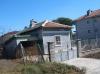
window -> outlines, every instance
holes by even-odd
[[[96,27],[94,31],[97,32],[98,32],[98,29]]]
[[[91,33],[91,30],[88,30],[88,33]]]
[[[95,19],[92,21],[95,23],[98,21]]]
[[[61,41],[60,36],[55,36],[55,44],[57,45],[61,45]]]
[[[87,21],[87,24],[91,23],[89,22],[91,21]]]

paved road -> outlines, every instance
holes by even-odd
[[[67,61],[62,62],[65,63],[76,66],[77,67],[82,68],[82,67],[86,68],[86,74],[100,74],[100,60],[87,58],[76,58],[78,59],[74,59]]]

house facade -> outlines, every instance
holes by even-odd
[[[98,48],[100,48],[100,9],[94,11],[88,10],[86,14],[73,21],[73,24],[76,25],[76,33],[77,39],[79,43],[78,44],[79,52],[83,53],[81,55],[83,56],[93,52],[94,52],[98,51],[96,52],[100,51]]]
[[[35,24],[35,26],[27,29],[23,29],[25,30],[19,32],[10,39],[5,43],[5,51],[7,55],[8,56],[10,57],[15,56],[16,52],[17,52],[17,50],[21,50],[18,52],[22,52],[23,53],[21,46],[17,49],[20,43],[21,44],[22,44],[24,49],[25,49],[27,50],[23,52],[32,53],[31,57],[32,56],[33,56],[37,59],[40,59],[40,56],[43,60],[50,61],[54,61],[59,62],[67,60],[74,58],[78,57],[77,56],[77,51],[72,49],[71,46],[70,31],[68,30],[72,28],[71,27],[67,25],[60,24],[48,21],[45,21],[40,23]],[[30,45],[33,44],[33,46],[30,47],[31,50],[31,47],[34,47],[32,48],[31,52],[26,52],[29,50],[25,48],[29,48],[29,47],[29,43]],[[25,55],[23,56],[29,56],[27,55],[23,54]],[[33,52],[38,52],[36,53],[32,54],[34,53]],[[37,56],[39,57],[36,57]]]
[[[96,38],[100,38],[100,9],[98,10],[93,11],[89,10],[87,11],[86,15],[82,16],[75,20],[74,21],[75,26],[76,24],[76,30],[77,28],[76,32],[77,30],[77,35],[78,39],[92,39],[98,37]]]

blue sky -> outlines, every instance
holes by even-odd
[[[82,15],[84,15],[88,9],[94,10],[99,9],[100,9],[100,0],[0,0],[0,34],[15,30],[20,30],[24,28],[24,26],[28,26],[30,21],[30,19],[34,19],[39,22],[44,20],[46,19],[50,20],[55,19],[58,17],[67,17],[73,19],[75,19]]]

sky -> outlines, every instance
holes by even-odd
[[[38,22],[40,22],[46,20],[51,20],[55,19],[59,17],[65,17],[73,19],[73,20],[76,19],[81,16],[87,13],[85,12],[90,9],[93,10],[95,10],[100,9],[100,0],[0,0],[0,35],[2,35],[3,34],[11,31],[22,30],[25,26],[29,26],[30,20],[33,19],[37,21]]]

